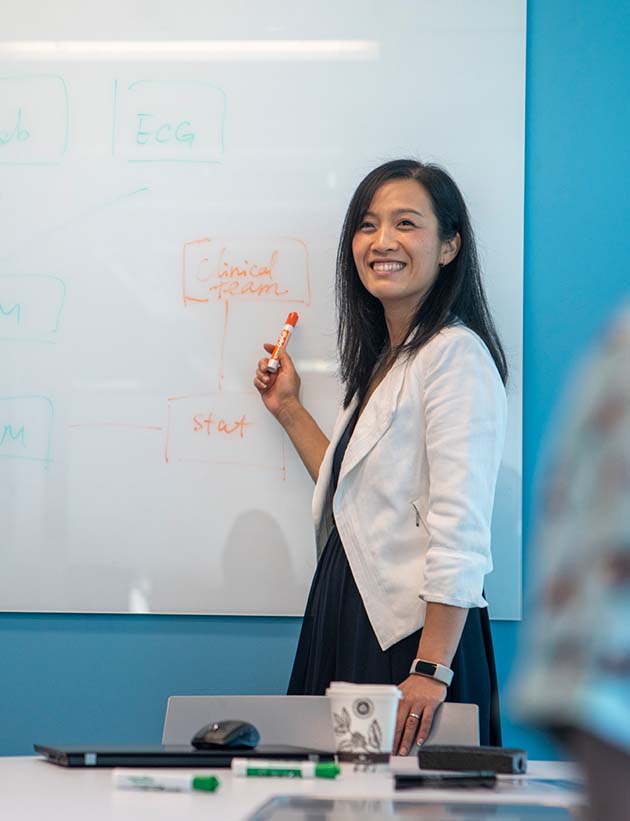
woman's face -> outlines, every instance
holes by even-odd
[[[456,255],[460,244],[458,233],[453,240],[441,241],[438,234],[438,223],[429,197],[423,186],[411,178],[385,182],[377,191],[353,238],[352,248],[355,263],[361,281],[368,292],[381,301],[387,313],[392,312],[409,319],[436,279],[441,265],[449,263]]]

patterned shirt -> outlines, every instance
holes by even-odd
[[[630,305],[625,305],[580,369],[560,418],[554,447],[543,488],[542,505],[534,545],[535,588],[525,640],[512,689],[512,705],[519,718],[541,727],[578,727],[630,752]]]

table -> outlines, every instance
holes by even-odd
[[[335,781],[261,778],[233,779],[230,770],[203,770],[204,775],[211,772],[220,777],[221,785],[217,793],[159,793],[116,790],[111,786],[111,769],[65,769],[33,757],[0,757],[0,818],[10,821],[146,821],[197,820],[242,821],[274,795],[297,795],[327,798],[348,798],[441,801],[445,800],[484,803],[490,799],[508,803],[533,803],[551,806],[573,807],[581,802],[581,794],[539,779],[579,780],[575,766],[568,762],[529,762],[527,777],[502,776],[498,790],[416,790],[394,791],[392,777],[386,773],[355,773],[350,765],[344,765],[342,773]],[[417,760],[396,757],[391,767],[396,773],[417,771]]]

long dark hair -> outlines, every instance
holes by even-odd
[[[508,372],[506,357],[490,313],[483,287],[474,236],[467,208],[461,193],[452,178],[439,166],[408,159],[389,161],[371,171],[358,186],[352,198],[343,224],[337,257],[336,276],[336,300],[338,316],[338,345],[340,360],[340,375],[345,387],[344,408],[356,393],[361,400],[367,391],[377,361],[389,352],[389,338],[382,304],[366,290],[359,278],[352,251],[353,238],[378,189],[386,182],[396,179],[413,179],[423,186],[430,198],[437,221],[440,241],[450,240],[459,232],[461,240],[460,250],[452,261],[441,268],[433,285],[418,306],[409,326],[408,341],[391,353],[394,357],[413,354],[444,328],[459,321],[475,332],[485,343],[505,385]]]

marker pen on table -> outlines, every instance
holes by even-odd
[[[115,787],[121,789],[179,792],[199,791],[214,792],[220,784],[219,779],[214,776],[204,776],[188,774],[150,773],[140,772],[136,770],[114,769],[112,775],[112,780]]]
[[[286,347],[289,338],[291,333],[294,329],[299,317],[296,312],[291,312],[288,316],[285,324],[281,331],[267,366],[267,372],[275,373],[280,368],[279,356],[279,352]]]
[[[251,776],[301,778],[335,778],[341,772],[339,767],[334,761],[319,762],[303,761],[264,760],[258,759],[233,758],[231,764],[233,776],[253,777]]]

